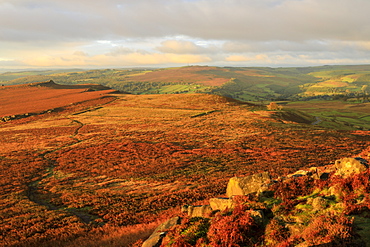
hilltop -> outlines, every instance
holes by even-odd
[[[0,111],[0,118],[4,121],[12,119],[25,117],[27,116],[41,114],[47,112],[55,111],[64,106],[94,99],[102,98],[103,96],[112,93],[117,93],[117,91],[104,86],[95,84],[75,85],[64,85],[58,84],[51,80],[49,81],[11,86],[4,86],[0,88],[0,98],[1,102]]]
[[[15,91],[13,98],[23,99],[26,88],[31,93],[27,96],[38,102],[48,99],[52,91],[54,100],[65,91],[67,95],[94,95],[86,99],[71,97],[77,100],[72,104],[67,100],[55,111],[43,111],[50,108],[49,104],[44,104],[44,110],[39,114],[0,123],[0,134],[3,140],[0,155],[1,193],[0,197],[1,235],[0,244],[6,246],[126,246],[149,236],[158,224],[179,213],[183,205],[202,205],[210,199],[224,194],[228,180],[235,176],[241,177],[268,171],[274,180],[300,169],[325,166],[338,159],[345,157],[366,156],[369,151],[370,136],[368,131],[354,128],[329,128],[313,123],[317,120],[309,114],[292,109],[268,110],[265,106],[242,102],[229,97],[207,94],[155,94],[143,95],[107,93],[111,90],[92,91],[81,88],[48,88],[46,84],[56,87],[52,82],[38,84],[8,87]],[[21,102],[13,100],[14,107]]]

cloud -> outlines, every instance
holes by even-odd
[[[205,53],[206,49],[202,47],[197,45],[190,41],[176,40],[166,40],[161,43],[161,46],[157,47],[157,51],[158,50],[164,53],[184,54],[194,54]]]
[[[133,49],[126,47],[125,47],[119,46],[121,47],[116,47],[110,51],[110,52],[105,55],[109,56],[117,56],[129,54],[135,52]]]
[[[26,64],[25,63],[21,61],[15,60],[1,59],[0,57],[0,65],[1,69],[7,69],[16,67],[19,68],[24,67]]]
[[[283,51],[283,52],[290,51],[324,51],[332,48],[332,41],[326,40],[310,40],[299,42],[284,40],[271,40],[269,41],[258,42],[254,41],[247,41],[243,42],[239,41],[229,41],[224,43],[223,48],[225,52],[239,53],[242,52],[260,52]]]
[[[264,54],[260,54],[252,56],[240,55],[231,55],[225,58],[227,59],[224,60],[228,61],[233,62],[243,62],[254,61],[269,60],[268,55]]]
[[[86,52],[80,51],[76,51],[72,54],[75,56],[82,57],[88,57],[88,54]]]
[[[102,66],[117,64],[133,65],[181,63],[187,61],[209,62],[227,65],[230,63],[251,64],[255,62],[274,65],[278,62],[284,64],[291,58],[291,63],[308,64],[324,61],[360,63],[370,56],[370,19],[368,15],[370,1],[366,0],[205,0],[98,0],[94,1],[80,0],[1,0],[0,5],[0,55],[10,61],[25,61],[29,64],[44,66],[51,64],[55,66],[97,66],[100,61]],[[268,58],[260,59],[259,54],[264,54]]]
[[[206,56],[189,54],[172,54],[150,53],[133,52],[129,53],[115,54],[114,56],[110,53],[92,56],[83,55],[79,52],[75,52],[73,53],[61,56],[56,55],[54,56],[48,55],[29,58],[24,60],[24,64],[33,67],[102,67],[139,66],[167,65],[172,64],[178,64],[185,65],[183,64],[205,63],[212,62],[211,58]]]
[[[278,1],[264,0],[212,0],[194,1],[172,0],[145,0],[127,1],[109,0],[103,1],[41,0],[5,0],[0,3],[0,19],[2,39],[21,41],[34,40],[50,40],[61,39],[65,40],[88,39],[129,37],[138,38],[171,36],[180,34],[205,39],[256,40],[260,41],[273,40],[292,40],[299,41],[312,39],[366,40],[370,38],[370,20],[368,16],[370,1],[364,0],[282,0]]]

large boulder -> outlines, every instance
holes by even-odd
[[[166,230],[170,229],[171,228],[176,225],[180,224],[181,218],[179,217],[174,217],[172,218],[158,226],[154,231],[150,237],[142,244],[142,247],[158,247],[161,245],[162,241],[166,234]]]
[[[223,211],[227,209],[233,209],[235,205],[233,200],[229,198],[211,198],[210,201],[210,205],[212,209],[212,210],[217,211],[215,210]]]
[[[361,158],[343,158],[339,160],[336,160],[335,165],[336,172],[335,175],[338,175],[343,177],[347,177],[352,175],[353,174],[357,174],[365,171],[369,168],[368,167],[367,161]]]
[[[266,191],[268,189],[268,185],[271,181],[271,178],[268,172],[264,172],[262,173],[256,174],[244,177],[234,177],[230,179],[228,184],[226,193],[227,197],[231,198],[232,196],[243,195],[247,195],[253,193],[258,193]]]

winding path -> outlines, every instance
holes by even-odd
[[[66,212],[79,218],[83,223],[88,224],[100,218],[98,216],[90,214],[85,211],[81,209],[62,207],[56,205],[47,200],[43,199],[42,195],[40,192],[42,185],[40,185],[43,179],[54,176],[55,161],[48,158],[47,155],[48,155],[62,149],[76,144],[82,141],[75,137],[79,134],[79,130],[85,125],[83,123],[75,119],[71,119],[72,122],[78,124],[72,136],[69,136],[75,140],[75,142],[70,144],[64,145],[53,150],[47,152],[41,155],[42,158],[47,161],[49,165],[46,167],[46,171],[45,175],[41,178],[29,184],[28,185],[27,196],[29,200],[39,205],[44,206],[49,210],[58,210]]]
[[[315,125],[316,125],[322,122],[323,120],[316,116],[315,119],[317,120],[314,122],[310,124]]]

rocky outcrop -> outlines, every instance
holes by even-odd
[[[158,226],[154,231],[150,237],[142,244],[142,247],[158,247],[161,245],[162,241],[166,234],[166,230],[167,230],[176,225],[180,224],[181,218],[179,217],[174,217],[172,218]]]
[[[189,217],[209,217],[212,212],[212,209],[210,205],[195,206],[191,206],[185,205],[184,207],[183,205],[182,211],[183,213],[187,213]]]
[[[343,158],[335,161],[335,168],[336,170],[335,175],[340,175],[338,176],[346,177],[351,176],[351,175],[360,173],[367,170],[368,166],[367,161],[361,158]]]
[[[300,209],[295,211],[291,210],[293,213],[302,212],[287,220],[282,212],[290,209],[285,206],[273,206],[272,208],[261,206],[273,203],[280,203],[271,199],[275,197],[272,192],[274,182],[279,187],[279,183],[294,184],[294,180],[301,181],[309,181],[309,183],[315,184],[314,179],[324,180],[329,179],[334,175],[342,176],[344,179],[354,174],[367,171],[368,167],[367,160],[360,158],[343,158],[336,161],[334,165],[330,165],[321,167],[310,167],[312,168],[297,171],[284,177],[280,177],[275,181],[271,179],[270,175],[266,172],[244,177],[234,177],[229,180],[226,193],[227,197],[213,198],[209,199],[209,205],[197,206],[183,206],[182,212],[187,214],[189,218],[196,217],[211,218],[207,222],[212,222],[215,215],[219,216],[233,214],[232,210],[237,207],[240,196],[254,194],[258,196],[252,196],[253,200],[257,200],[255,205],[245,209],[253,219],[257,227],[264,227],[272,222],[280,222],[279,225],[272,226],[278,229],[283,230],[285,234],[293,236],[307,236],[302,234],[302,231],[310,231],[311,229],[305,230],[307,222],[314,224],[315,218],[328,217],[326,213],[338,211],[342,213],[345,208],[345,203],[340,201],[343,197],[343,189],[340,183],[333,185],[322,190],[320,193],[307,195],[305,199],[301,196],[301,202],[294,207]],[[149,239],[143,243],[143,247],[148,247],[159,246],[163,238],[166,234],[162,227],[158,227]],[[312,240],[303,240],[302,246],[313,246],[311,245],[303,245]],[[316,215],[313,219],[309,218],[311,214]],[[167,225],[176,225],[172,218],[172,223]],[[306,177],[311,179],[300,179]],[[363,245],[352,245],[355,246],[365,246]],[[360,203],[365,200],[356,202]],[[339,217],[337,214],[333,216]],[[215,214],[220,211],[220,214]]]
[[[0,117],[0,122],[8,122],[13,120],[22,119],[28,117],[40,115],[53,112],[57,112],[63,110],[62,106],[57,108],[42,111],[40,112],[28,113],[15,115],[7,116]]]
[[[260,193],[265,191],[268,189],[268,185],[271,181],[271,178],[268,172],[264,172],[262,173],[256,174],[244,177],[234,177],[230,179],[228,184],[226,193],[227,197],[231,198],[232,196],[243,195],[247,195],[253,193]]]
[[[210,207],[211,207],[213,211],[223,211],[225,210],[234,208],[235,204],[233,200],[229,198],[211,198],[210,201]]]

